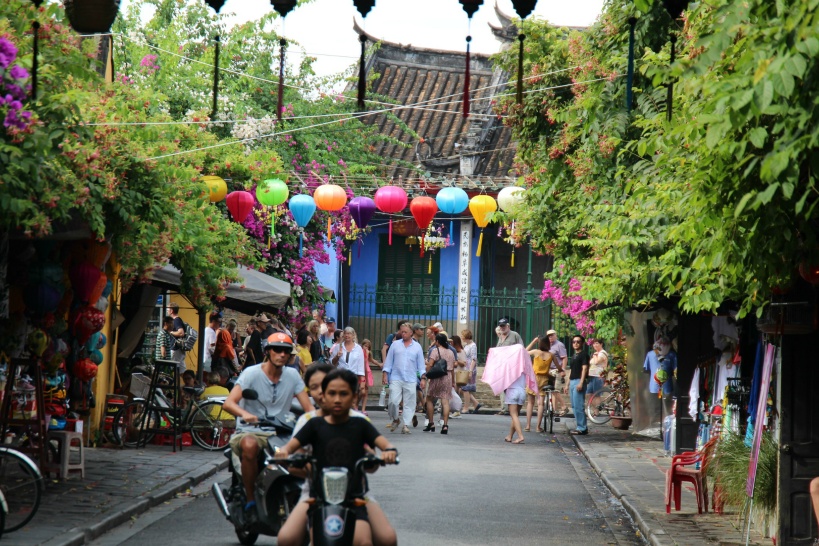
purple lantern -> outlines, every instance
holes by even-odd
[[[376,204],[370,197],[354,197],[349,203],[349,211],[356,225],[360,229],[365,229],[371,219],[376,211]]]

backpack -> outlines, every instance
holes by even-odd
[[[191,351],[194,347],[198,338],[198,331],[191,326],[183,321],[184,327],[184,335],[180,338],[176,338],[174,346],[174,350]]]

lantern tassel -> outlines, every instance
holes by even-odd
[[[360,111],[365,110],[366,80],[365,61],[366,63],[365,55],[367,38],[363,33],[359,37],[361,47],[359,73],[358,88],[358,107]]]
[[[421,243],[420,248],[420,257],[422,258],[424,257],[425,239],[425,233],[422,233]]]
[[[452,241],[454,245],[454,223],[451,219],[450,221],[449,237],[451,243]]]
[[[327,235],[328,243],[332,242],[331,241],[331,219],[332,218],[328,217],[327,224]]]
[[[348,253],[348,264],[347,262],[348,267],[351,266],[352,262],[352,249],[350,249],[350,251]]]
[[[303,256],[303,231],[301,228],[299,231],[299,257],[302,258]]]
[[[463,95],[463,117],[468,118],[470,111],[469,97],[470,79],[470,43],[472,39],[471,35],[466,37],[467,44],[466,51],[466,64]]]
[[[631,111],[633,99],[633,94],[632,90],[634,74],[634,53],[635,31],[636,18],[632,17],[628,21],[630,26],[629,35],[628,57],[627,74],[626,104],[628,113]]]
[[[39,43],[39,34],[40,24],[37,20],[32,22],[33,42],[33,56],[32,63],[31,86],[31,98],[32,102],[36,101],[37,95],[38,58]]]
[[[524,49],[525,34],[521,33],[518,37],[519,43],[518,73],[516,96],[516,101],[518,105],[522,105],[523,99],[523,71]]]
[[[483,237],[483,230],[482,228],[480,235],[476,253],[476,257],[480,257],[481,256],[481,252]]]
[[[667,121],[671,122],[673,113],[673,90],[674,82],[673,78],[668,82],[667,95]],[[675,46],[677,39],[676,35],[671,34],[669,39],[671,43],[670,48],[670,66],[675,62]]]
[[[511,256],[511,267],[514,268],[515,264],[515,252],[514,248],[513,248]]]
[[[287,42],[284,38],[281,38],[279,43],[280,45],[280,65],[278,89],[277,108],[277,120],[279,123],[282,121],[283,105],[284,80],[285,62],[285,53]]]
[[[432,273],[432,255],[430,255],[428,266],[428,274],[431,275]]]
[[[392,243],[392,239],[393,225],[392,218],[390,218],[389,223],[389,228],[388,243],[391,247]]]
[[[211,120],[215,120],[218,108],[217,102],[218,98],[219,74],[220,39],[220,36],[217,34],[214,39],[215,44],[214,65],[214,74],[212,96],[212,111],[210,116]]]

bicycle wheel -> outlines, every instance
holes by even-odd
[[[212,451],[223,449],[227,447],[236,427],[236,418],[222,409],[222,402],[214,401],[208,401],[194,407],[193,414],[190,420],[190,429],[193,440],[201,448]]]
[[[592,395],[586,407],[586,413],[588,417],[593,423],[600,424],[606,423],[610,420],[611,416],[615,414],[617,408],[616,399],[616,393],[608,388],[603,388]]]
[[[553,399],[551,394],[547,398],[547,405],[545,410],[545,414],[546,414],[545,418],[548,422],[548,433],[553,434],[554,411],[553,404]],[[545,426],[543,430],[546,430]]]
[[[159,411],[153,410],[146,416],[147,408],[147,403],[143,400],[136,400],[127,404],[120,409],[114,418],[112,425],[112,434],[116,442],[128,447],[138,447],[140,432],[143,420],[145,421],[144,429],[159,428],[160,422]],[[146,432],[143,437],[143,441],[140,445],[145,445],[151,441],[155,435],[153,432]]]
[[[5,520],[5,532],[12,532],[26,525],[34,516],[38,509],[44,488],[44,480],[35,463],[27,456],[15,450],[0,446],[0,490],[5,498],[8,509]]]
[[[1,539],[5,528],[6,515],[8,508],[8,506],[3,495],[2,491],[0,491],[0,537]]]

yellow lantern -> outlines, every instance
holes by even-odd
[[[225,180],[218,176],[210,175],[204,175],[202,180],[208,188],[209,197],[211,202],[214,203],[222,201],[227,196],[227,186]]]
[[[476,255],[478,257],[480,257],[483,237],[483,229],[488,223],[488,215],[497,210],[497,202],[493,197],[486,195],[478,195],[469,200],[469,209],[476,223],[481,229]]]

